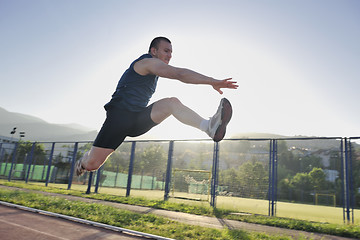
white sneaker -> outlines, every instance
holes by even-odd
[[[232,116],[232,107],[229,101],[225,98],[224,97],[221,101],[217,111],[214,116],[210,118],[209,123],[209,129],[206,131],[209,136],[216,142],[217,142],[221,141],[224,137],[226,132],[226,127],[230,120]]]
[[[75,164],[75,171],[77,176],[79,176],[83,175],[86,171],[86,170],[82,165],[81,160],[83,159],[79,159]]]

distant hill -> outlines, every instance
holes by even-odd
[[[76,124],[52,124],[45,121],[39,118],[29,115],[18,113],[10,112],[0,107],[0,135],[8,137],[11,136],[10,133],[14,127],[17,127],[17,131],[13,138],[19,138],[19,132],[25,132],[25,136],[24,140],[37,141],[93,141],[96,136],[97,131],[92,131],[80,125]]]
[[[267,138],[285,138],[286,136],[276,134],[268,133],[261,133],[249,132],[251,133],[246,133],[236,134],[233,136],[230,137],[235,139],[238,138],[240,139],[245,138],[243,139],[250,138],[254,139]]]
[[[340,149],[341,139],[323,139],[319,137],[313,136],[287,136],[275,134],[267,133],[243,133],[230,137],[233,139],[283,139],[284,137],[286,143],[288,148],[294,147],[308,149],[312,150],[327,149],[336,149],[336,148]],[[360,145],[353,141],[353,147],[360,150]],[[253,142],[253,145],[263,144],[254,142]]]
[[[97,131],[92,131],[85,127],[78,124],[52,124],[34,116],[18,113],[10,112],[0,107],[0,136],[11,137],[10,133],[14,127],[17,127],[17,132],[13,137],[18,140],[19,136],[19,132],[25,132],[25,136],[24,140],[35,141],[93,141],[97,135]],[[286,141],[289,148],[295,146],[301,148],[317,149],[338,148],[340,145],[340,140],[330,139],[324,140],[292,140]],[[294,137],[268,133],[240,133],[229,137],[232,139],[269,139],[294,138]],[[256,145],[264,143],[254,141],[252,144]],[[296,136],[296,138],[306,138],[306,136]],[[353,144],[354,147],[359,148],[359,144]],[[146,139],[150,139],[147,136]]]

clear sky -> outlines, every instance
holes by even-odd
[[[120,77],[134,59],[147,51],[150,41],[157,36],[165,36],[172,40],[173,56],[170,65],[188,68],[218,79],[232,77],[240,86],[238,90],[225,90],[222,96],[208,86],[187,85],[175,80],[159,79],[157,91],[152,98],[152,102],[164,97],[174,96],[206,118],[213,115],[221,98],[226,97],[231,101],[234,109],[233,119],[229,125],[227,137],[246,132],[263,132],[287,135],[336,136],[360,136],[360,1],[356,0],[237,0],[211,1],[207,0],[161,1],[133,0],[129,1],[111,0],[70,0],[55,1],[41,0],[0,0],[0,106],[9,111],[33,115],[51,123],[77,123],[99,131],[105,116],[103,106],[110,98]],[[150,131],[147,136],[162,138],[206,138],[205,134],[191,127],[185,126],[170,117],[161,125]]]

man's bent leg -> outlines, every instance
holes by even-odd
[[[232,116],[232,108],[230,102],[225,98],[222,99],[219,106],[217,111],[214,116],[209,119],[211,120],[206,120],[198,115],[197,113],[185,106],[176,98],[167,98],[158,101],[154,103],[151,114],[151,118],[155,123],[159,123],[171,115],[172,115],[181,122],[188,125],[192,126],[206,132],[215,142],[221,141],[224,137],[226,132],[226,128]]]
[[[168,98],[162,99],[154,103],[151,114],[151,118],[156,124],[160,123],[164,120],[171,115],[173,115],[176,119],[185,124],[188,125],[192,126],[196,128],[200,128],[200,124],[204,119],[195,112],[181,103],[177,98],[173,97],[172,98]]]
[[[106,160],[114,151],[113,149],[97,147],[96,146],[92,146],[92,148],[87,152],[84,155],[76,164],[76,175],[78,176],[82,175],[85,171],[92,171],[96,170],[102,166]]]

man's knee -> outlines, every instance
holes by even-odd
[[[169,100],[168,101],[171,108],[173,110],[182,105],[181,101],[177,98],[175,97],[171,97],[167,99]]]
[[[160,100],[157,106],[159,107],[158,110],[164,113],[168,114],[172,114],[174,110],[175,109],[181,104],[180,100],[178,98],[174,97],[167,97],[169,98],[165,98],[161,100]]]
[[[156,123],[160,123],[165,119],[171,115],[175,113],[181,108],[182,104],[178,98],[174,97],[168,97],[170,98],[165,98],[160,100],[154,104],[151,114],[151,119]]]

